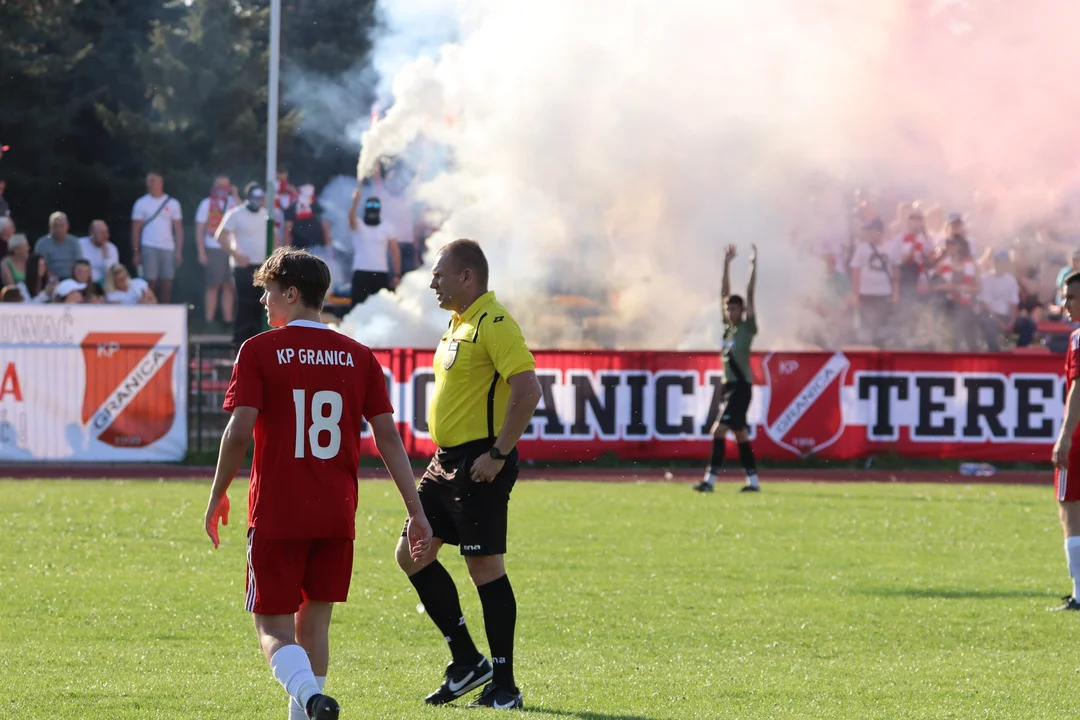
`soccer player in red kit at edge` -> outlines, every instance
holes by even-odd
[[[1080,397],[1076,381],[1080,374],[1080,330],[1074,330],[1071,335],[1066,362],[1066,374],[1067,390],[1064,419],[1052,453],[1052,461],[1055,467],[1055,486],[1060,518],[1065,537],[1065,549],[1069,571],[1073,584],[1072,594],[1063,598],[1063,604],[1053,610],[1073,611],[1080,610],[1080,501],[1080,444],[1075,442],[1075,436],[1080,419]],[[1064,308],[1073,322],[1080,321],[1080,272],[1069,274],[1064,281]]]
[[[320,323],[320,310],[331,279],[326,263],[303,250],[279,247],[255,274],[272,330],[245,341],[237,357],[223,407],[233,414],[224,432],[204,525],[216,549],[219,544],[218,520],[227,525],[229,502],[225,492],[242,462],[253,433],[255,444],[249,489],[246,609],[253,613],[258,640],[272,672],[290,695],[289,720],[337,720],[340,710],[337,701],[322,693],[329,661],[328,633],[333,603],[346,601],[351,578],[362,416],[368,420],[377,447],[409,512],[408,540],[413,557],[421,557],[430,546],[432,531],[418,499],[413,471],[394,421],[382,369],[370,349]]]

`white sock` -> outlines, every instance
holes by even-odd
[[[1073,581],[1073,597],[1080,599],[1080,536],[1066,537],[1065,544],[1065,549],[1070,575]]]
[[[294,698],[290,698],[289,705],[289,720],[308,720],[305,708],[301,707]],[[320,693],[325,688],[326,676],[317,676],[315,677]]]
[[[319,694],[320,690],[316,679],[312,671],[307,653],[300,645],[290,644],[280,648],[270,659],[270,665],[273,676],[280,682],[290,696],[295,700],[301,708],[306,708],[307,701],[314,695]]]
[[[704,476],[703,482],[712,487],[715,484],[716,476],[714,473],[707,471]]]
[[[759,482],[758,477],[756,472],[747,474],[747,485],[751,487],[759,487]]]

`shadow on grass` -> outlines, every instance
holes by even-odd
[[[543,708],[530,707],[526,704],[525,711],[531,714],[538,714],[551,715],[557,717],[570,718],[578,720],[657,720],[650,716],[614,714],[600,713],[584,711],[580,712]]]
[[[1052,594],[1045,591],[1025,590],[995,590],[961,589],[907,588],[873,588],[855,591],[860,594],[884,597],[895,597],[941,599],[978,599],[1041,598],[1052,602],[1056,597]]]

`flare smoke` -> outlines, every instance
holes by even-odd
[[[363,175],[378,157],[402,153],[419,137],[448,150],[454,161],[444,168],[430,157],[419,197],[450,217],[429,247],[463,236],[480,240],[492,261],[492,287],[515,312],[534,346],[581,345],[592,332],[607,332],[610,342],[633,348],[716,347],[719,328],[718,285],[725,244],[740,245],[733,280],[737,292],[744,288],[749,243],[760,247],[758,302],[763,348],[794,344],[801,296],[813,292],[820,264],[808,255],[811,244],[841,244],[847,240],[847,199],[854,188],[895,189],[970,213],[983,242],[999,242],[1019,223],[1047,212],[1072,183],[1078,139],[1071,122],[1080,106],[1080,89],[1071,76],[1080,63],[1080,6],[1070,0],[967,0],[762,0],[755,2],[514,0],[402,0],[385,4],[388,33],[377,42],[373,66],[388,80],[393,102],[384,119],[363,135],[358,171]],[[444,328],[422,277],[414,279],[395,300],[381,297],[350,314],[346,327],[369,345],[401,344],[377,317],[391,310],[417,342],[435,343]],[[600,319],[580,320],[588,312],[552,303],[560,294],[595,298]],[[440,17],[440,23],[410,23],[409,17]]]

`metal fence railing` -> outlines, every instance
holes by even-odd
[[[222,405],[239,345],[233,343],[212,343],[201,342],[189,344],[190,371],[189,376],[188,428],[189,434],[189,452],[199,453],[215,451],[229,418]]]

